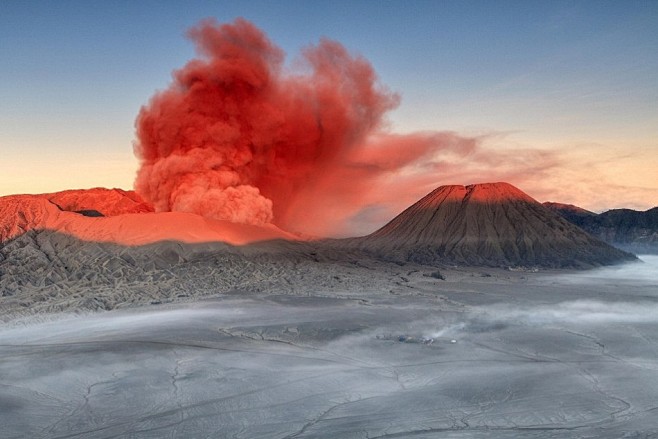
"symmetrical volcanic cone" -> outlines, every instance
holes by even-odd
[[[465,186],[441,186],[407,209],[382,228],[370,235],[360,239],[359,246],[369,251],[391,257],[430,263],[438,261],[471,265],[500,266],[581,267],[607,264],[634,259],[633,255],[620,251],[596,239],[551,211],[522,191],[507,183],[490,183]]]

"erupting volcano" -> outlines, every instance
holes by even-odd
[[[189,32],[202,58],[190,62],[175,74],[174,82],[169,89],[156,95],[140,113],[137,123],[138,141],[134,150],[143,163],[136,181],[136,190],[160,211],[184,211],[229,221],[261,225],[277,220],[280,224],[299,213],[294,210],[295,198],[301,190],[310,190],[323,178],[331,178],[332,168],[381,125],[382,115],[397,104],[397,97],[377,85],[374,71],[366,60],[352,56],[338,43],[326,40],[306,50],[304,56],[307,72],[287,73],[283,66],[283,53],[258,29],[247,21],[239,20],[232,24],[218,25],[208,20]]]
[[[431,164],[433,154],[442,151],[458,155],[473,153],[477,141],[446,132],[391,134],[385,131],[385,114],[398,105],[398,96],[379,84],[374,70],[366,59],[349,53],[340,43],[324,39],[316,46],[306,47],[295,69],[284,64],[284,53],[251,23],[238,18],[234,23],[221,25],[207,20],[188,33],[196,44],[199,56],[177,71],[169,88],[156,94],[140,111],[136,124],[138,137],[134,150],[141,163],[135,185],[136,192],[160,211],[181,211],[233,222],[260,225],[272,222],[284,229],[326,235],[367,204],[367,195],[382,177],[394,175],[406,167],[426,161],[425,166]]]
[[[620,209],[598,214],[602,207],[655,205],[655,142],[658,9],[655,2],[406,2],[400,1],[319,3],[293,1],[247,2],[3,2],[0,7],[0,132],[0,438],[431,438],[658,438],[658,256],[638,252],[658,251],[658,207],[642,212]],[[540,204],[534,198],[581,203],[593,212],[559,203]],[[268,35],[241,15],[267,26]],[[188,42],[178,33],[189,24]],[[348,49],[324,34],[349,43]]]
[[[299,60],[286,65],[284,53],[260,29],[242,18],[223,25],[207,19],[187,33],[196,45],[198,56],[173,74],[171,86],[155,94],[137,117],[134,151],[140,162],[134,192],[98,189],[29,196],[5,197],[0,203],[0,240],[6,241],[31,230],[63,232],[83,240],[138,245],[167,240],[186,242],[224,242],[237,245],[272,239],[300,240],[299,236],[335,237],[350,220],[373,208],[383,212],[395,207],[380,195],[388,191],[388,198],[426,186],[447,167],[469,170],[465,162],[492,167],[502,156],[482,151],[477,140],[446,132],[398,134],[387,131],[385,114],[397,106],[400,97],[379,83],[374,69],[364,57],[350,53],[337,42],[326,39],[303,50]],[[439,187],[374,234],[356,241],[360,247],[387,258],[396,257],[430,263],[447,261],[471,265],[493,265],[586,266],[626,260],[630,256],[607,246],[550,211],[510,184],[494,184]]]

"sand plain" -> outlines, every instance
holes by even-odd
[[[31,314],[8,319],[0,328],[0,437],[5,438],[422,438],[658,438],[658,257],[645,256],[643,262],[580,272],[512,272],[498,269],[442,268],[445,281],[431,276],[431,267],[370,262],[299,267],[284,283],[250,291],[248,285],[225,293],[104,312]]]

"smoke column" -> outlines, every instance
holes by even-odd
[[[285,67],[283,52],[249,21],[239,19],[232,23],[220,25],[208,19],[191,29],[187,35],[196,43],[198,56],[173,73],[173,81],[169,88],[156,94],[141,110],[136,121],[137,139],[133,148],[141,163],[135,183],[135,190],[159,211],[185,211],[223,220],[258,225],[273,223],[288,230],[321,233],[335,230],[337,224],[364,207],[369,189],[379,177],[395,173],[443,148],[469,153],[474,147],[474,141],[445,133],[394,135],[384,132],[384,115],[398,105],[398,96],[379,84],[372,66],[364,58],[352,55],[339,43],[325,39],[303,51],[300,65],[295,71]]]

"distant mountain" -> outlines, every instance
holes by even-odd
[[[584,210],[575,206],[548,202],[543,205],[547,207],[594,236],[618,248],[640,254],[648,253],[653,254],[658,254],[658,206],[646,211],[637,211],[629,209],[615,209],[598,214]]]
[[[545,205],[544,206],[558,213],[566,219],[574,223],[580,222],[582,218],[586,218],[598,215],[595,213],[587,210],[577,206],[571,204],[567,204],[552,202],[546,202],[541,204]]]
[[[568,267],[581,268],[615,263],[636,259],[633,255],[619,250],[593,237],[512,185],[505,183],[491,183],[465,186],[441,186],[407,209],[382,228],[370,235],[356,240],[356,245],[369,252],[393,259],[410,260],[423,263],[441,262],[459,264],[493,266],[531,266],[558,268]]]

